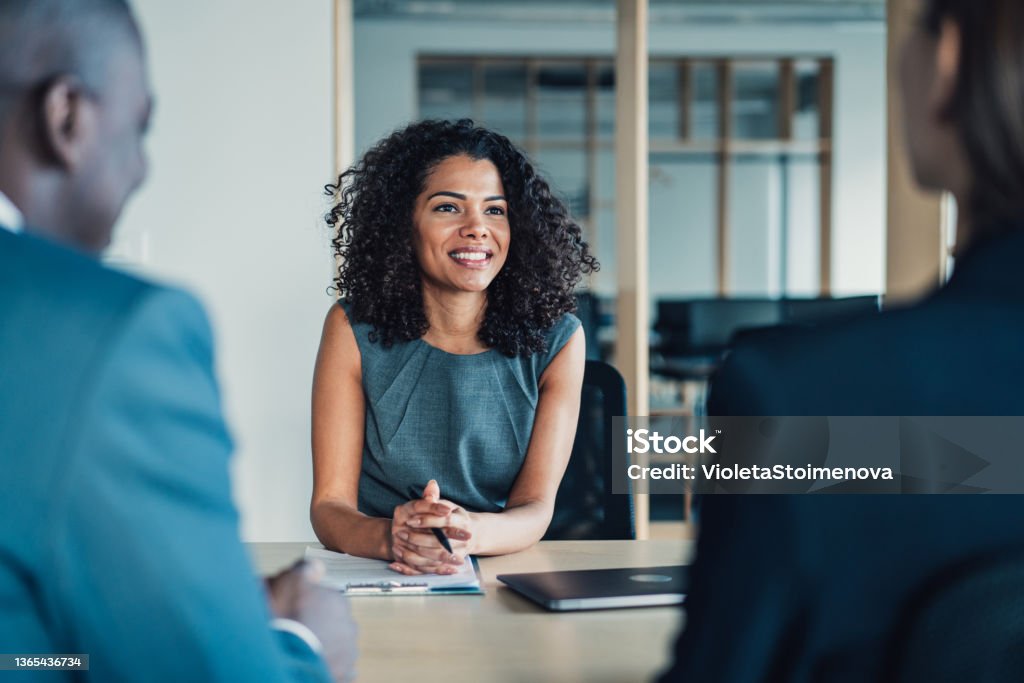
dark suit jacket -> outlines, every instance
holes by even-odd
[[[204,313],[193,297],[115,272],[82,255],[29,236],[0,230],[0,586],[0,648],[9,653],[77,653],[90,655],[90,671],[31,674],[32,680],[133,681],[327,681],[325,664],[301,639],[289,633],[271,631],[265,597],[238,536],[238,516],[231,499],[228,465],[232,445],[222,418],[213,368],[211,333]]]
[[[702,500],[701,532],[686,610],[686,626],[676,649],[676,662],[663,680],[720,683],[758,681],[874,681],[883,673],[885,647],[898,612],[915,589],[941,569],[975,554],[1024,543],[1024,504],[1018,496],[765,496],[711,495]],[[731,353],[713,382],[708,413],[717,415],[1024,415],[1024,222],[1011,233],[978,246],[960,259],[950,283],[919,305],[815,331],[779,331],[746,340]]]

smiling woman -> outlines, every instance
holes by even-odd
[[[424,121],[397,132],[377,145],[327,190],[338,200],[326,221],[339,231],[333,243],[340,265],[335,281],[342,300],[328,312],[317,361],[313,390],[314,490],[310,513],[315,531],[325,546],[353,554],[393,561],[392,568],[403,573],[453,573],[466,554],[496,554],[520,550],[540,540],[550,521],[556,492],[571,451],[578,412],[585,354],[583,333],[574,311],[574,288],[583,275],[598,268],[578,228],[524,155],[504,137],[465,121]],[[439,529],[447,536],[453,551],[446,550],[433,531]]]
[[[481,295],[505,266],[510,240],[508,209],[501,178],[495,165],[489,159],[475,159],[463,153],[441,160],[426,178],[424,189],[413,208],[413,250],[422,274],[423,303],[429,321],[432,314],[449,317],[443,303],[458,302],[475,314],[485,311],[486,298]],[[451,350],[462,353],[486,350],[486,346],[477,337],[477,321],[466,316],[467,325],[460,337],[449,340],[460,348]],[[444,330],[427,329],[424,338],[444,348]]]

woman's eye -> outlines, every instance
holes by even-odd
[[[493,207],[489,207],[486,211],[487,214],[501,216],[505,215],[505,210],[500,207],[495,206]]]
[[[458,210],[454,205],[449,203],[444,203],[446,204],[441,204],[435,207],[434,211],[439,212],[454,212]]]

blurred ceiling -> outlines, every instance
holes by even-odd
[[[884,22],[886,14],[885,0],[650,0],[649,16],[652,23],[791,23]],[[572,22],[612,22],[615,15],[615,0],[353,0],[355,18],[408,18],[446,20],[541,22],[561,21]]]

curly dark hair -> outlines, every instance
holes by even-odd
[[[368,323],[374,328],[370,338],[388,347],[397,342],[421,338],[429,328],[423,305],[420,268],[413,249],[413,213],[415,200],[422,192],[428,175],[442,160],[459,155],[492,162],[499,171],[508,205],[511,238],[506,263],[487,289],[487,309],[478,335],[479,341],[511,357],[545,351],[545,334],[564,313],[575,311],[574,288],[584,275],[600,268],[583,238],[581,229],[523,153],[505,137],[464,119],[458,121],[428,120],[409,125],[381,141],[324,190],[336,200],[325,221],[335,230],[332,247],[340,265],[334,280],[335,287],[348,304],[354,322]]]

